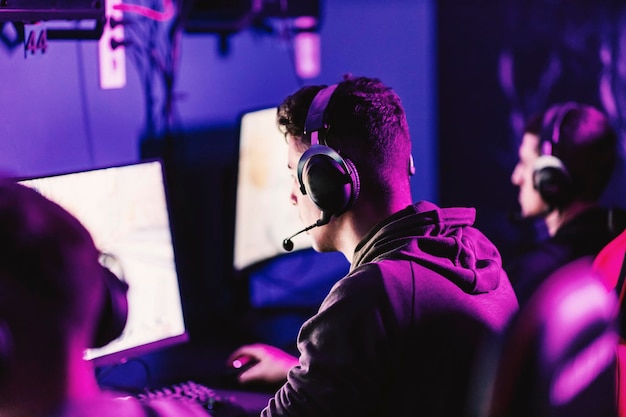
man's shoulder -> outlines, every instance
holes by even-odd
[[[567,222],[562,225],[555,234],[555,239],[563,241],[575,239],[587,239],[593,236],[601,237],[606,236],[616,236],[622,231],[626,229],[626,210],[619,207],[597,206],[597,207],[583,211]]]
[[[551,272],[559,266],[565,264],[570,260],[571,242],[563,241],[551,238],[537,243],[511,258],[505,265],[505,269],[510,278],[513,282],[518,279],[532,275],[544,275]]]
[[[345,276],[337,282],[333,288],[333,291],[355,291],[359,290],[366,291],[375,288],[380,284],[382,276],[378,262],[369,262],[362,264],[352,270]]]
[[[386,260],[369,262],[360,265],[351,271],[334,285],[327,297],[326,302],[349,298],[365,302],[366,298],[370,302],[375,302],[379,297],[387,292],[387,285],[393,275],[399,275],[405,272],[411,275],[410,268],[407,260],[398,260],[384,259]],[[398,280],[392,280],[396,282],[402,282]]]

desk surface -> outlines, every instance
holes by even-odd
[[[211,388],[218,396],[232,400],[241,406],[252,415],[257,414],[265,407],[278,387],[244,387],[237,384],[234,372],[226,366],[226,359],[232,350],[233,346],[219,346],[215,344],[193,343],[187,343],[171,347],[139,357],[130,359],[123,363],[104,367],[97,369],[97,378],[102,388],[131,393],[139,393],[145,389],[163,388],[187,381],[193,381]]]

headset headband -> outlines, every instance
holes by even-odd
[[[559,106],[556,110],[556,114],[551,118],[551,122],[544,126],[544,130],[548,130],[542,137],[541,147],[540,151],[542,155],[554,155],[554,148],[558,145],[560,138],[560,132],[564,119],[570,111],[577,109],[579,107],[577,103],[569,102]]]
[[[334,84],[324,88],[317,93],[312,102],[309,108],[304,128],[304,135],[310,137],[311,141],[311,145],[319,145],[319,131],[328,128],[328,126],[325,122],[325,114],[326,108],[338,84]]]

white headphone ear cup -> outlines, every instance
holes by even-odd
[[[549,206],[556,207],[562,207],[571,199],[572,193],[570,176],[565,166],[559,158],[549,155],[541,155],[535,162],[533,169],[533,186],[539,193],[541,197]]]

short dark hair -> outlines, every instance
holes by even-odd
[[[540,136],[542,129],[542,124],[544,116],[544,112],[540,112],[542,113],[537,113],[528,118],[524,126],[523,134],[529,133],[534,135]]]
[[[370,186],[377,192],[388,192],[395,178],[399,175],[407,175],[411,148],[411,141],[405,112],[399,96],[389,87],[383,84],[379,79],[346,75],[338,85],[326,109],[326,120],[329,126],[325,133],[320,133],[326,144],[354,163],[361,177],[362,192]],[[310,145],[309,138],[304,135],[304,126],[310,104],[318,92],[327,86],[322,85],[304,87],[286,98],[277,108],[277,121],[279,128],[285,135],[289,134],[301,142],[303,149]]]

